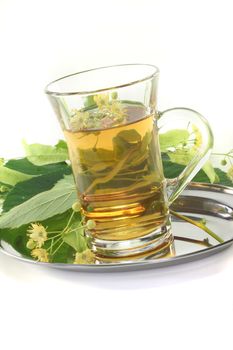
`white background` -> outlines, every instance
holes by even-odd
[[[93,67],[122,63],[150,63],[160,67],[159,108],[164,109],[175,106],[185,106],[199,110],[209,121],[215,134],[215,150],[226,151],[233,147],[233,106],[232,102],[233,88],[233,53],[232,48],[233,14],[231,1],[187,0],[134,0],[58,1],[0,0],[0,121],[1,139],[0,156],[8,157],[22,154],[21,145],[22,137],[31,142],[56,142],[61,133],[55,117],[43,92],[44,86],[52,80],[64,75]],[[0,256],[0,286],[1,306],[0,317],[1,349],[113,349],[177,349],[218,348],[231,349],[232,316],[233,306],[232,298],[233,250],[229,250],[201,261],[180,266],[153,271],[99,275],[91,275],[57,272],[17,263],[7,257]]]

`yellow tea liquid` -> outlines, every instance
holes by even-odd
[[[128,240],[148,234],[166,223],[168,214],[167,202],[165,190],[165,183],[159,151],[159,142],[153,116],[148,116],[143,119],[133,121],[131,110],[131,123],[101,130],[64,131],[69,148],[69,152],[79,197],[86,220],[91,219],[96,221],[96,228],[91,232],[93,237],[105,240]]]

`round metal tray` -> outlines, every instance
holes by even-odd
[[[220,243],[211,237],[205,232],[197,227],[173,216],[172,219],[172,230],[174,238],[174,243],[170,249],[170,253],[162,257],[145,257],[138,260],[125,261],[121,260],[108,262],[97,261],[93,264],[81,264],[41,263],[23,256],[14,249],[7,243],[3,241],[0,242],[0,251],[21,261],[27,262],[41,266],[84,272],[105,272],[137,270],[141,269],[158,268],[165,266],[192,261],[211,255],[230,246],[233,242],[233,188],[217,185],[197,183],[191,183],[179,198],[172,205],[173,210],[184,215],[197,220],[205,219],[207,226],[225,241]]]

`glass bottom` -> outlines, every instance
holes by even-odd
[[[159,227],[155,230],[143,236],[134,239],[128,240],[103,240],[93,237],[87,230],[86,235],[91,238],[91,247],[96,256],[97,259],[110,258],[114,258],[114,259],[127,257],[133,257],[145,255],[150,255],[152,254],[154,258],[156,255],[160,256],[166,254],[170,251],[170,246],[173,241],[173,237],[171,231],[171,227],[170,218],[168,217],[166,224]]]

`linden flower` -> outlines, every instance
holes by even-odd
[[[109,95],[107,94],[99,94],[94,96],[94,100],[97,105],[99,109],[100,110],[101,110],[109,105]]]
[[[73,202],[72,208],[74,212],[79,212],[81,209],[81,204],[79,202],[75,202],[74,204]]]
[[[93,220],[88,220],[86,224],[87,229],[89,229],[90,230],[95,228],[96,226],[96,222]]]
[[[111,98],[114,100],[116,100],[118,97],[118,93],[116,92],[112,92],[111,94]]]
[[[48,254],[46,250],[42,248],[37,248],[33,250],[32,250],[31,254],[34,259],[35,257],[38,261],[43,262],[49,262],[49,259]]]
[[[36,248],[36,242],[33,241],[35,240],[29,239],[26,245],[27,248],[31,250],[32,249]]]
[[[73,115],[70,120],[70,124],[72,129],[76,130],[77,129],[84,129],[88,126],[89,114],[87,111],[85,112],[74,109],[75,110],[72,110]]]
[[[29,234],[28,233],[29,238],[35,242],[37,248],[41,248],[46,240],[47,240],[47,232],[43,225],[42,225],[38,223],[32,223],[27,231]]]
[[[89,264],[94,263],[95,259],[95,255],[94,254],[90,249],[87,249],[81,253],[76,253],[75,257],[74,264]]]
[[[195,146],[199,148],[202,144],[203,142],[201,133],[199,129],[194,125],[192,126],[193,132],[195,135]]]
[[[111,105],[111,109],[110,110],[113,115],[119,118],[124,118],[126,116],[126,112],[124,108],[123,110],[121,103],[116,101]]]

